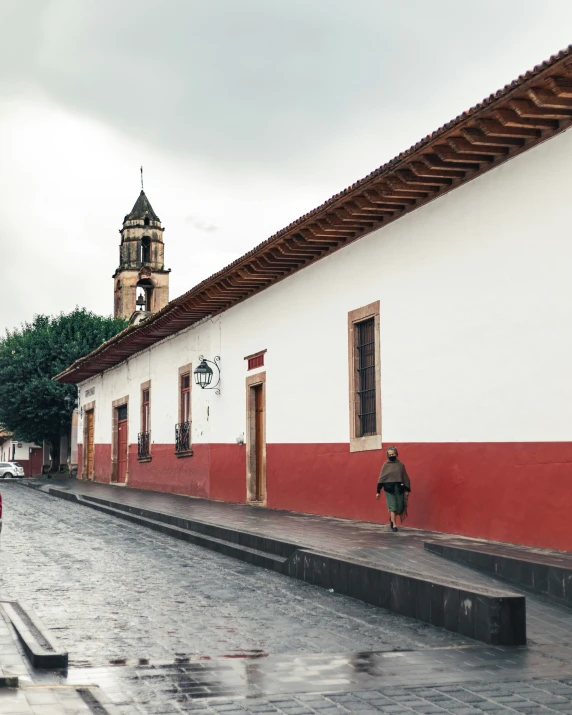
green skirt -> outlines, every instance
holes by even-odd
[[[394,512],[398,515],[400,515],[404,512],[405,506],[405,502],[404,493],[398,493],[397,489],[392,493],[385,491],[386,500],[389,513],[390,512]]]

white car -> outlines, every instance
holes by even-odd
[[[0,478],[24,478],[24,469],[19,463],[15,462],[0,462]]]

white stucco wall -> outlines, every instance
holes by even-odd
[[[27,460],[30,458],[30,449],[38,446],[32,443],[7,441],[0,446],[0,461],[18,461]],[[13,460],[12,460],[13,446],[15,444],[15,455]]]
[[[233,442],[245,429],[245,379],[247,375],[245,356],[266,348],[267,398],[267,438],[269,442],[349,442],[347,312],[380,299],[383,442],[572,440],[572,382],[567,378],[572,359],[572,243],[569,222],[569,177],[572,172],[572,131],[554,138],[288,278],[221,315],[160,344],[81,386],[82,391],[95,384],[96,416],[96,442],[111,442],[111,401],[126,394],[130,395],[130,442],[135,442],[139,431],[140,383],[151,378],[152,440],[172,444],[178,408],[178,367],[186,363],[198,364],[198,354],[221,355],[222,395],[192,387],[193,442]]]

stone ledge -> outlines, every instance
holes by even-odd
[[[0,689],[9,688],[19,688],[19,680],[18,676],[5,674],[1,667],[0,670]]]
[[[452,545],[439,542],[425,541],[424,546],[425,550],[431,553],[482,572],[490,574],[524,589],[544,596],[560,604],[572,607],[572,569],[542,560],[542,554],[537,554],[536,560],[530,552],[520,558],[508,549],[502,554],[502,547],[491,547],[490,551],[483,547]]]
[[[493,645],[516,646],[526,644],[525,598],[521,595],[501,588],[484,588],[479,585],[438,577],[432,577],[394,567],[383,567],[305,548],[299,545],[259,535],[115,502],[111,500],[84,495],[77,502],[175,537],[278,572],[424,622]],[[66,493],[55,489],[49,489],[54,496]]]
[[[521,595],[499,589],[487,589],[466,583],[456,583],[447,579],[438,579],[398,569],[385,569],[299,548],[288,561],[286,573],[293,577],[391,611],[492,645],[517,646],[526,645],[526,625],[525,598]]]
[[[192,449],[186,451],[180,452],[176,452],[174,453],[177,458],[181,458],[193,456],[194,453]]]
[[[50,669],[66,668],[68,664],[68,653],[61,648],[55,638],[41,622],[37,616],[31,614],[30,610],[24,608],[18,601],[1,601],[0,605],[14,628],[33,667],[37,668]]]

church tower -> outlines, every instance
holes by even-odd
[[[120,261],[113,277],[114,283],[114,317],[124,317],[132,323],[138,323],[150,315],[162,309],[169,301],[169,270],[165,270],[163,234],[164,230],[145,193],[142,189],[140,194],[130,213],[125,216],[121,230]]]

